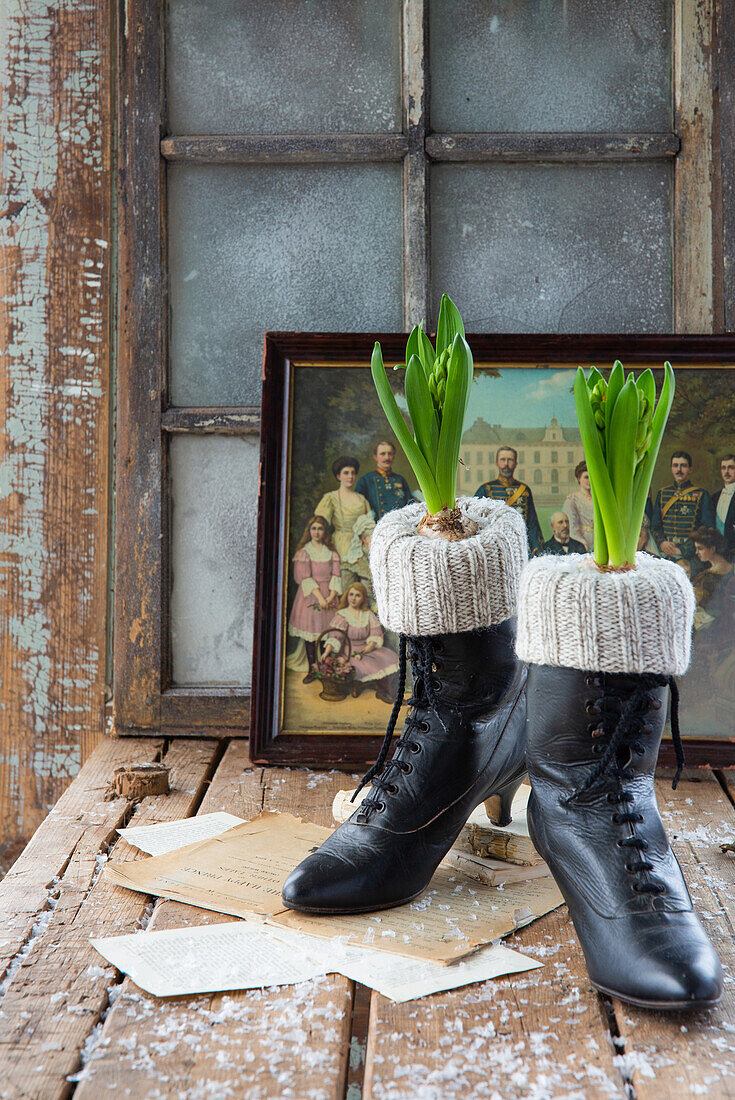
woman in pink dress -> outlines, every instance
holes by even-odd
[[[394,700],[393,675],[398,669],[398,662],[396,653],[384,645],[384,634],[379,620],[369,607],[367,590],[361,582],[355,581],[350,584],[340,599],[338,611],[330,623],[330,627],[338,628],[346,632],[351,644],[351,665],[355,672],[355,678],[352,690],[353,695],[357,698],[366,683],[374,683],[377,698],[391,705]],[[338,651],[342,650],[343,644],[339,636],[328,636],[325,640],[325,647]]]
[[[308,663],[308,671],[303,681],[306,685],[316,678],[316,664],[315,643],[320,634],[328,627],[341,592],[340,559],[332,544],[331,529],[326,519],[317,514],[310,519],[298,544],[293,558],[295,579],[298,589],[291,611],[287,633],[304,641]]]

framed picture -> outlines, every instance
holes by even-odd
[[[366,767],[376,756],[395,695],[398,641],[376,619],[368,557],[371,531],[384,513],[420,496],[411,468],[394,441],[373,387],[369,366],[374,340],[381,341],[386,365],[403,361],[404,334],[269,334],[265,337],[251,743],[253,761],[348,768]],[[689,764],[735,765],[735,572],[735,440],[735,337],[479,335],[469,335],[475,361],[475,377],[461,453],[457,491],[505,499],[525,515],[531,555],[592,549],[592,509],[572,393],[575,367],[594,363],[605,371],[619,357],[627,368],[652,367],[660,387],[662,362],[668,358],[677,370],[676,396],[654,476],[639,547],[678,562],[691,578],[697,598],[692,664],[681,682],[680,720]],[[404,373],[389,372],[400,405]],[[661,761],[673,762],[672,746],[665,738]]]

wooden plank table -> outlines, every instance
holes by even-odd
[[[733,800],[724,778],[703,771],[682,782],[675,793],[664,779],[658,781],[659,801],[696,904],[725,964],[728,985],[720,1008],[708,1013],[678,1015],[638,1011],[593,992],[566,908],[559,909],[513,936],[506,942],[544,961],[544,968],[398,1005],[336,974],[293,987],[160,1000],[145,993],[103,961],[89,945],[91,936],[227,921],[231,918],[170,902],[154,900],[107,883],[101,872],[108,857],[136,860],[141,854],[118,837],[117,828],[225,809],[248,819],[264,809],[287,811],[328,826],[333,795],[351,781],[344,773],[249,767],[246,743],[141,738],[107,740],[97,749],[0,885],[0,1097],[97,1099],[115,1093],[132,1098],[348,1100],[470,1100],[593,1100],[612,1097],[627,1100],[735,1097],[735,998],[733,989],[735,858],[720,851],[720,842],[735,838]],[[117,765],[162,761],[171,767],[171,793],[132,804],[124,799],[105,800],[106,789]]]

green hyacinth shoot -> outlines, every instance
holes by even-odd
[[[598,565],[619,568],[633,565],[654,468],[673,400],[675,387],[674,373],[670,363],[666,361],[662,391],[657,404],[655,380],[649,368],[636,379],[631,371],[626,378],[622,364],[616,360],[607,382],[594,366],[587,378],[581,366],[577,372],[574,387],[575,405],[587,464],[594,507],[594,557]]]
[[[473,360],[459,311],[446,294],[441,299],[435,349],[424,330],[424,321],[414,327],[407,341],[405,367],[405,393],[412,430],[408,427],[395,399],[386,374],[380,344],[376,343],[372,355],[371,370],[378,397],[388,420],[416,476],[429,513],[436,514],[456,507],[456,486],[460,447],[473,375]]]

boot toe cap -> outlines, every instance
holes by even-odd
[[[282,889],[282,899],[288,908],[313,913],[335,914],[360,912],[395,904],[402,899],[394,897],[393,883],[380,880],[379,867],[371,868],[360,859],[350,860],[337,853],[322,849],[307,857],[287,878]]]

